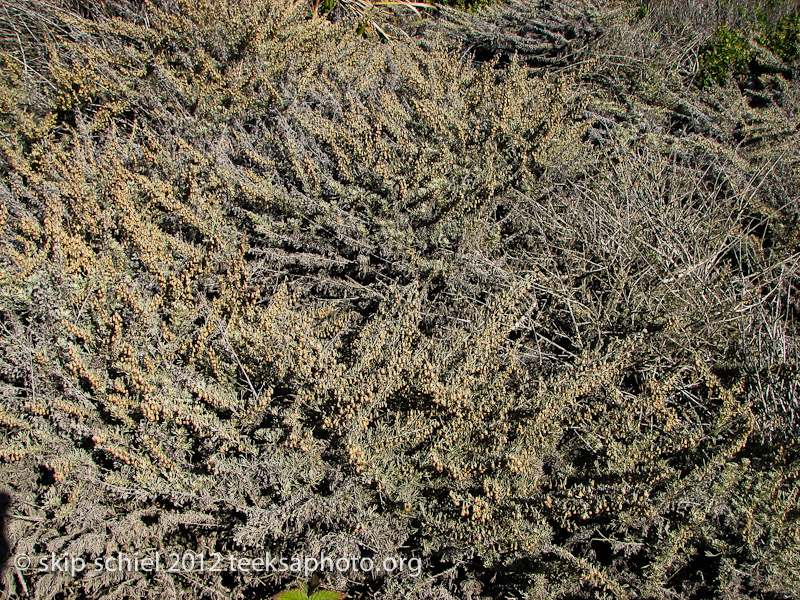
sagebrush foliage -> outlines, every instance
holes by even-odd
[[[791,596],[798,587],[798,281],[797,88],[785,83],[781,102],[754,113],[734,90],[717,90],[719,98],[679,95],[669,75],[652,78],[653,52],[619,67],[620,29],[584,64],[510,56],[478,66],[458,58],[464,40],[449,22],[427,26],[424,40],[399,39],[380,45],[354,35],[351,24],[307,22],[291,3],[200,1],[94,5],[81,14],[59,7],[14,0],[2,21],[0,331],[0,470],[12,500],[11,552],[68,553],[88,560],[123,551],[351,556],[424,558],[424,575],[329,576],[329,584],[357,598]],[[163,573],[41,574],[8,569],[4,594],[40,597],[269,597],[290,579],[244,573]],[[624,96],[597,83],[613,80],[628,86]]]

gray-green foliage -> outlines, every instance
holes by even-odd
[[[751,111],[732,90],[688,91],[646,39],[620,20],[605,19],[612,35],[581,49],[594,60],[571,68],[556,46],[557,72],[529,68],[518,30],[533,10],[566,28],[573,14],[513,3],[465,20],[454,38],[452,23],[432,24],[425,37],[379,44],[354,36],[350,24],[309,23],[288,4],[209,1],[115,8],[125,19],[87,18],[20,0],[5,17],[0,102],[2,195],[0,471],[12,495],[12,552],[69,553],[91,560],[121,551],[199,552],[251,557],[264,554],[423,558],[423,575],[331,576],[325,584],[363,598],[651,597],[792,594],[797,587],[797,282],[797,91],[786,83],[782,105]],[[268,597],[294,583],[291,577],[248,573],[85,574],[79,578],[6,571],[5,593],[45,597]],[[484,38],[490,13],[516,32],[507,60],[476,66],[459,58],[465,40]]]

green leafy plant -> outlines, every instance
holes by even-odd
[[[714,82],[720,85],[726,85],[729,73],[740,74],[745,72],[751,57],[751,48],[746,38],[738,31],[730,28],[726,23],[717,28],[711,41],[701,50],[700,61],[701,65],[700,76],[700,86],[706,86]]]
[[[778,57],[787,62],[797,59],[800,55],[800,13],[796,13],[782,18],[773,29],[761,37],[759,41]]]
[[[493,0],[437,0],[436,5],[445,5],[454,7],[467,12],[473,13],[477,12],[480,8],[490,6],[494,3]]]
[[[316,572],[312,577],[311,583],[307,584],[299,581],[298,586],[299,587],[284,591],[272,597],[272,600],[343,600],[347,598],[345,594],[336,591],[324,589],[320,589],[321,580],[319,576]]]

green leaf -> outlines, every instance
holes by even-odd
[[[310,600],[308,596],[304,590],[300,589],[292,589],[280,593],[272,597],[272,600]]]
[[[310,596],[308,600],[342,600],[346,598],[346,595],[342,593],[330,590],[319,590]]]

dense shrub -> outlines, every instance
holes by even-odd
[[[731,30],[727,25],[721,25],[715,32],[711,42],[702,49],[700,57],[702,68],[700,83],[704,85],[714,82],[722,86],[726,83],[730,74],[741,76],[747,73],[751,56],[751,50],[749,42],[742,34],[735,30]]]
[[[796,60],[800,52],[800,12],[793,15],[784,17],[779,21],[775,27],[770,29],[763,37],[763,42],[766,47],[783,60],[788,62]]]
[[[519,3],[428,24],[422,36],[379,43],[356,36],[352,22],[309,22],[291,3],[214,0],[93,5],[83,10],[12,0],[0,24],[0,199],[0,473],[11,498],[8,532],[12,553],[69,554],[88,561],[122,552],[218,552],[242,557],[308,555],[422,558],[424,574],[328,574],[326,584],[358,598],[791,597],[798,588],[800,388],[798,384],[798,199],[797,90],[787,81],[781,102],[754,114],[731,89],[685,90],[624,20],[604,16],[608,34],[599,40],[599,8],[583,3],[528,7]],[[80,598],[268,597],[292,582],[286,575],[237,572],[45,574],[8,568],[3,576],[5,596]],[[459,56],[487,38],[488,14],[504,14],[497,48],[478,65]],[[523,15],[541,14],[543,27],[530,29]],[[620,47],[641,44],[622,59]]]
[[[745,2],[722,0],[681,0],[668,2],[649,0],[639,5],[635,13],[639,19],[648,18],[665,37],[677,37],[686,52],[697,52],[698,65],[696,82],[705,87],[713,83],[724,85],[731,79],[751,88],[761,88],[764,84],[757,80],[765,73],[781,73],[789,78],[796,65],[798,38],[798,16],[796,2],[783,0],[749,0]]]
[[[743,33],[730,29],[725,23],[715,31],[711,40],[701,48],[700,55],[701,71],[699,81],[702,86],[713,82],[723,86],[731,75],[740,79],[747,75],[756,76],[765,70],[782,70],[779,66],[765,69],[755,58],[758,52],[756,44],[760,44],[786,63],[791,63],[797,56],[800,39],[800,17],[796,14],[791,17],[784,17],[773,27],[768,27],[764,33],[749,39]]]

